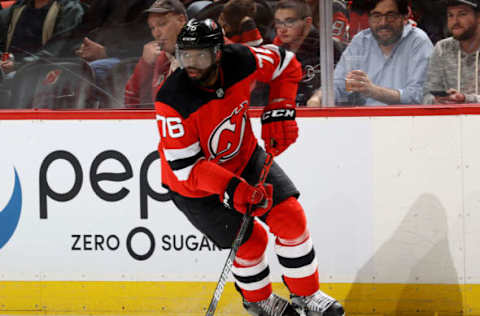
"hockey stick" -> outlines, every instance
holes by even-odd
[[[247,229],[251,217],[250,215],[252,211],[252,205],[249,205],[246,213],[243,215],[240,228],[234,240],[230,251],[222,271],[213,296],[210,302],[210,304],[206,313],[206,316],[213,316],[217,307],[218,303],[220,299],[231,270],[235,256],[240,246]],[[268,174],[271,166],[273,162],[273,155],[267,151],[267,156],[265,160],[264,165],[260,174],[258,185],[263,185]]]

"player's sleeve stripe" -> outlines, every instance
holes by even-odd
[[[175,170],[173,172],[179,181],[187,181],[193,168],[194,164],[193,164],[181,169]]]
[[[196,162],[204,156],[201,150],[200,144],[201,143],[197,142],[187,147],[180,149],[164,149],[165,158],[166,158],[172,170],[179,180],[184,180],[188,179],[191,170]]]
[[[178,149],[164,149],[165,158],[170,162],[170,161],[174,161],[189,158],[194,156],[201,152],[200,142],[196,142],[191,145],[187,147]]]
[[[284,49],[284,48],[276,46],[276,45],[269,44],[264,46],[268,48],[271,50],[276,52],[280,59],[280,61],[278,65],[273,74],[272,79],[273,80],[280,76],[286,68],[287,68],[291,61],[295,56],[296,55],[292,52]]]
[[[200,152],[194,156],[182,159],[178,159],[173,161],[168,161],[169,164],[173,171],[180,170],[186,168],[195,164],[197,160],[203,157],[203,154]]]

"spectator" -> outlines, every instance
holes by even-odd
[[[445,6],[442,0],[414,0],[411,5],[413,17],[416,22],[418,27],[424,30],[428,35],[434,44],[438,42],[438,41],[447,37],[447,30],[446,21],[443,17],[446,15]]]
[[[285,48],[295,53],[298,60],[302,65],[303,75],[302,81],[298,84],[298,91],[296,99],[296,105],[299,106],[305,105],[314,92],[321,85],[320,62],[320,35],[318,30],[312,26],[312,14],[310,8],[306,2],[295,0],[283,0],[277,3],[275,14],[275,20],[276,36],[274,40],[274,44]],[[334,54],[336,63],[342,51],[335,45],[335,50]]]
[[[365,6],[368,3],[363,0],[353,0],[348,2],[349,16],[349,38],[352,39],[356,34],[365,29],[369,28],[368,17],[368,12]]]
[[[429,57],[433,49],[433,45],[425,32],[408,23],[408,7],[407,0],[372,0],[369,4],[369,29],[363,30],[355,36],[343,54],[335,69],[334,77],[335,97],[336,104],[357,105],[418,104],[422,102],[422,91],[425,80]],[[321,89],[309,100],[308,106],[320,106],[321,102]],[[359,56],[361,65],[349,70],[347,62],[352,56]],[[346,82],[350,83],[348,92],[346,88]]]
[[[148,9],[154,0],[97,0],[93,1],[82,22],[77,28],[71,38],[71,43],[69,49],[64,52],[64,56],[72,56],[76,55],[89,62],[91,66],[94,70],[97,78],[97,82],[102,85],[110,69],[122,59],[142,56],[142,46],[151,40],[147,23],[146,22],[146,16],[142,14],[144,10]]]
[[[211,11],[212,8],[215,7],[215,11],[214,9],[215,16],[210,16],[210,18],[217,20],[220,13],[223,9],[223,4],[221,3],[214,3],[213,1],[209,0],[200,0],[202,1],[197,1],[193,2],[186,7],[187,17],[189,19],[193,18],[197,18],[201,15],[206,14],[213,14]]]
[[[273,1],[261,0],[254,0],[255,4],[255,13],[253,17],[252,17],[259,31],[264,43],[272,43],[275,36],[275,32],[273,24],[274,20],[273,12],[271,4],[269,4]],[[232,1],[228,0],[213,0],[214,4],[223,6]],[[211,18],[218,19],[220,16],[214,16],[210,15],[202,15],[196,16],[197,19],[206,18]]]
[[[348,45],[350,37],[349,34],[349,14],[345,0],[333,0],[333,23],[332,32],[333,38],[336,42],[343,52],[344,48]],[[319,28],[319,1],[308,0],[313,4],[311,4],[314,20],[314,25]]]
[[[260,33],[260,36],[256,39],[262,38],[262,43],[272,43],[275,33],[273,25],[273,11],[269,3],[265,0],[242,1],[221,0],[212,2],[215,4],[206,10],[208,14],[201,14],[194,17],[198,19],[207,18],[220,19],[220,14],[216,15],[211,14],[212,11],[220,13],[216,8],[220,7],[222,8],[227,7],[229,17],[225,18],[235,24],[234,8],[239,8],[242,12],[237,12],[241,15],[246,16],[245,10],[247,6],[250,6],[250,10],[252,10],[250,1],[254,3],[253,13],[248,13],[250,18],[252,18],[255,23],[256,27]],[[237,42],[237,39],[233,39],[234,42]]]
[[[219,22],[225,31],[226,37],[235,43],[240,43],[252,46],[258,46],[262,44],[263,40],[261,35],[257,27],[254,19],[256,12],[256,4],[254,0],[229,0],[224,6],[224,8],[219,18]]]
[[[253,47],[261,45],[263,41],[262,35],[257,27],[255,20],[257,16],[257,8],[259,8],[258,2],[254,0],[229,0],[224,6],[218,20],[224,31],[228,40],[232,43],[239,43],[251,46]],[[257,106],[264,106],[268,103],[268,99],[270,92],[268,84],[263,82],[256,81],[251,87],[250,104]]]
[[[349,13],[347,8],[347,4],[345,0],[333,0],[332,4],[333,14],[333,24],[332,31],[334,40],[337,41],[340,46],[344,48],[348,43],[350,38],[348,33],[349,27]],[[306,0],[311,8],[312,15],[313,21],[313,25],[318,29],[320,28],[319,7],[319,0]]]
[[[125,104],[130,107],[133,106],[141,106],[146,104],[151,108],[157,92],[168,75],[174,71],[178,65],[174,57],[175,53],[175,46],[178,34],[183,26],[187,21],[185,8],[179,0],[158,0],[146,11],[148,18],[147,20],[154,40],[144,45],[142,56],[135,68],[134,72],[126,84],[125,95]]]
[[[453,36],[440,41],[435,46],[434,51],[430,59],[427,79],[424,91],[425,95],[424,102],[428,104],[437,103],[480,103],[479,86],[480,22],[480,1],[476,0],[449,0],[447,3],[447,21],[448,29]],[[439,95],[435,96],[431,91],[436,91],[445,92],[444,96]]]
[[[320,22],[319,15],[319,2],[315,0],[306,0],[307,4],[310,6],[312,14],[312,21],[313,25],[317,28],[319,28],[319,20]],[[343,2],[343,0],[333,0],[333,6],[335,7],[339,2]]]
[[[2,70],[6,73],[11,73],[20,66],[23,62],[35,60],[40,56],[58,56],[66,43],[65,39],[80,22],[84,13],[81,3],[77,0],[19,0],[8,8],[0,11],[0,29],[3,30],[0,35],[0,51],[4,52],[8,52],[14,55],[15,62],[11,59],[0,64]]]

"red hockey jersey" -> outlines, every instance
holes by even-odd
[[[256,80],[270,83],[270,100],[285,99],[292,103],[295,99],[298,83],[302,75],[301,67],[293,53],[273,45],[267,45],[255,48],[237,44],[225,45],[220,66],[220,77],[215,88],[204,89],[194,83],[183,69],[177,69],[166,81],[158,93],[155,104],[158,127],[160,135],[159,151],[161,159],[162,177],[162,184],[174,192],[187,197],[203,197],[214,194],[222,194],[229,180],[235,175],[240,175],[257,145],[257,141],[253,133],[248,113],[251,86]]]

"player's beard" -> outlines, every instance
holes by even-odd
[[[198,68],[192,67],[190,67],[186,68],[187,72],[189,70],[193,70],[201,73],[202,74],[198,77],[192,78],[190,75],[189,77],[192,81],[202,86],[209,86],[214,84],[216,80],[215,81],[217,74],[217,69],[218,67],[216,63],[214,63],[206,69],[203,70]]]

